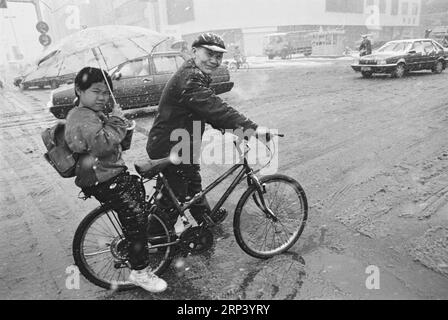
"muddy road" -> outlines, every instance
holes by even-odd
[[[164,274],[169,286],[167,291],[156,296],[138,289],[124,292],[102,290],[82,278],[79,289],[67,289],[67,267],[72,266],[71,243],[75,229],[83,217],[97,205],[96,201],[77,199],[79,191],[71,179],[61,179],[44,160],[40,132],[54,120],[45,108],[49,92],[40,90],[19,91],[10,87],[0,92],[1,197],[0,210],[0,297],[4,299],[300,299],[448,299],[448,89],[448,71],[438,75],[427,72],[413,73],[401,80],[382,76],[364,80],[350,69],[350,60],[318,60],[276,61],[242,72],[233,73],[234,89],[222,97],[260,125],[277,129],[286,136],[279,143],[278,172],[290,175],[299,181],[305,189],[310,207],[309,222],[297,244],[287,254],[268,260],[258,260],[247,255],[239,248],[233,236],[232,219],[228,219],[215,232],[216,243],[213,249],[202,255],[188,257]],[[139,118],[131,150],[124,156],[129,164],[145,156],[146,134],[152,123],[152,117]],[[207,165],[202,168],[204,184],[209,183],[229,166]],[[224,206],[232,212],[243,190],[241,187]],[[222,185],[209,199],[213,203],[224,189]]]

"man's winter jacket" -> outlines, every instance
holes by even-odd
[[[152,128],[149,133],[147,145],[147,151],[150,159],[159,159],[169,156],[173,147],[178,144],[181,139],[170,141],[171,134],[176,137],[180,136],[183,130],[172,132],[177,129],[184,129],[190,137],[190,161],[197,164],[200,157],[200,152],[202,137],[207,122],[216,129],[240,129],[244,131],[250,129],[256,130],[257,124],[253,122],[235,110],[214,93],[210,86],[211,78],[200,70],[192,58],[184,63],[169,81],[164,89],[159,105],[158,112]]]

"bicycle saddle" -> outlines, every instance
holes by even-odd
[[[146,159],[135,163],[134,166],[138,174],[147,179],[151,179],[155,176],[160,172],[170,165],[176,165],[180,164],[180,159],[171,156],[166,158],[154,160],[150,159]]]

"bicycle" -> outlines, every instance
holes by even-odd
[[[246,57],[241,57],[241,61],[240,62],[236,59],[234,57],[234,59],[229,61],[225,61],[225,63],[230,71],[232,72],[236,72],[237,70],[241,70],[246,71],[249,69],[249,65],[246,59]]]
[[[248,162],[247,156],[250,149],[247,142],[244,142],[244,152],[237,143],[233,142],[240,156],[240,161],[191,199],[180,202],[173,193],[161,171],[168,166],[179,164],[171,158],[157,160],[148,160],[143,163],[136,163],[135,168],[144,183],[159,178],[162,183],[156,184],[154,193],[146,198],[146,206],[150,223],[148,229],[158,227],[159,233],[148,233],[148,244],[152,271],[158,275],[164,272],[179,251],[187,254],[197,254],[212,248],[214,240],[211,230],[215,224],[208,215],[204,215],[205,223],[193,227],[185,213],[191,206],[239,169],[239,173],[212,210],[212,215],[221,207],[233,191],[245,179],[249,185],[238,202],[234,213],[233,230],[237,242],[243,251],[256,258],[266,259],[286,251],[294,245],[301,235],[306,224],[308,216],[308,206],[305,192],[299,183],[292,178],[281,174],[276,174],[258,177],[257,173],[262,169],[253,170]],[[91,282],[106,289],[124,290],[134,288],[127,280],[130,271],[127,256],[126,241],[117,215],[108,204],[103,204],[87,215],[78,226],[73,241],[73,254],[75,262],[83,276]],[[174,206],[170,209],[176,211],[184,225],[189,227],[178,235],[167,227],[164,219],[158,210],[158,204],[165,187]],[[270,163],[274,156],[271,151]]]

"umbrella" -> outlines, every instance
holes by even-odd
[[[118,25],[109,25],[98,27],[86,28],[64,38],[47,50],[45,56],[39,59],[37,69],[26,77],[26,80],[30,80],[45,77],[54,77],[74,73],[87,66],[98,67],[109,70],[127,61],[135,59],[151,54],[157,46],[169,38],[169,37],[160,33],[144,28],[132,26]]]

